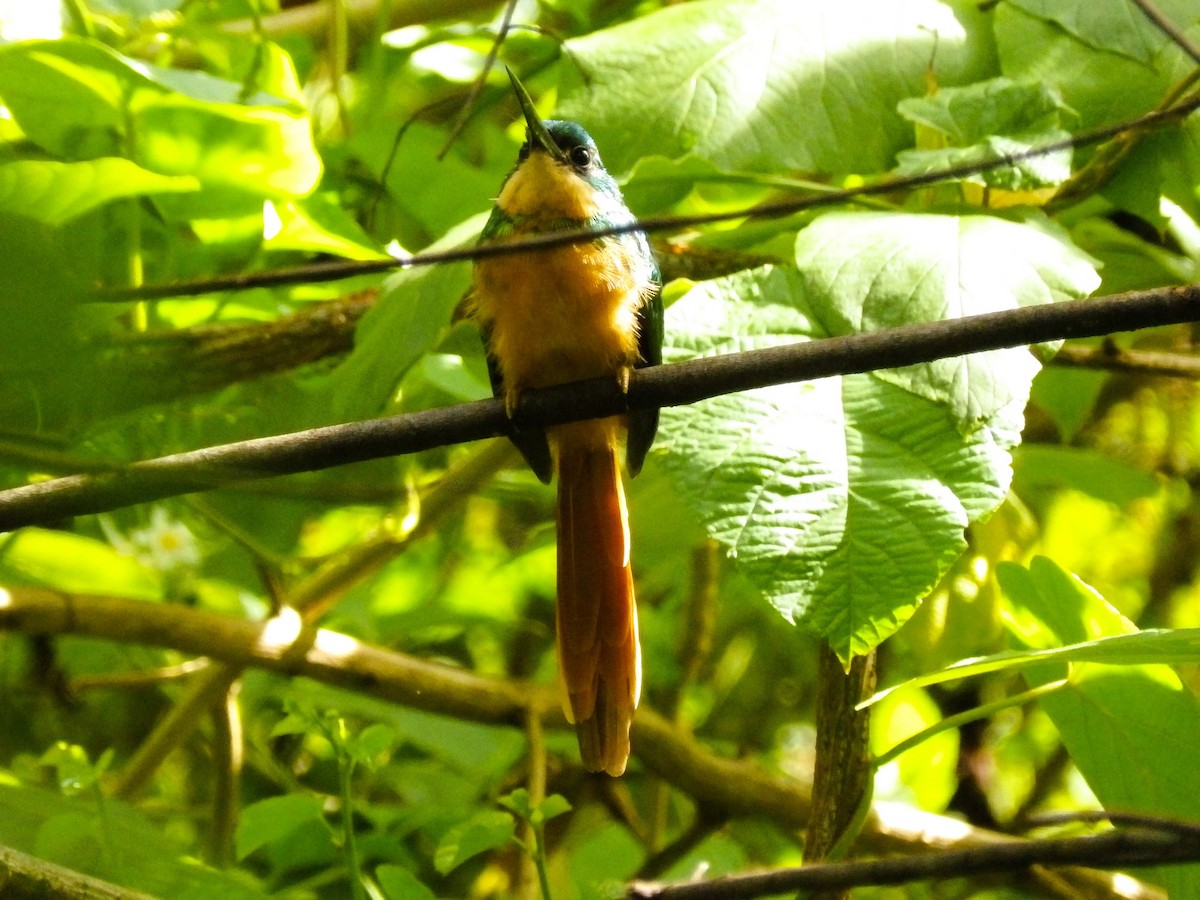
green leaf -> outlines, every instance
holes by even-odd
[[[509,813],[493,810],[478,813],[470,819],[452,828],[444,834],[435,853],[434,864],[438,872],[444,875],[478,854],[505,844],[514,836],[515,822]]]
[[[112,754],[110,748],[94,765],[90,760],[84,748],[64,741],[59,741],[39,757],[39,764],[54,768],[60,790],[69,797],[93,789],[111,761]]]
[[[151,172],[121,158],[106,158],[86,162],[64,163],[49,161],[19,161],[0,166],[0,209],[26,216],[51,225],[61,224],[116,199],[167,192],[189,192],[199,189],[199,183],[195,178],[164,176]]]
[[[470,285],[470,266],[464,263],[405,269],[389,277],[376,304],[359,322],[354,350],[334,373],[334,401],[336,414],[343,420],[361,419],[379,414],[394,393],[401,379],[418,360],[431,349],[450,323],[453,312]],[[429,250],[459,246],[474,238],[482,227],[484,218],[478,215],[455,228]]]
[[[1011,477],[1009,451],[1019,440],[1023,409],[1037,364],[1025,349],[1015,349],[867,374],[852,375],[713,398],[683,410],[664,410],[661,446],[665,465],[687,503],[736,560],[740,569],[786,617],[825,637],[844,659],[872,648],[902,624],[964,546],[963,528],[991,512],[1005,497]],[[849,214],[824,216],[800,234],[796,249],[800,271],[766,268],[701,284],[668,310],[666,357],[673,360],[972,314],[1083,295],[1098,279],[1083,255],[1042,229],[984,217]]]
[[[552,794],[535,806],[532,804],[530,794],[526,788],[518,788],[507,795],[498,798],[497,802],[526,822],[539,826],[547,821],[571,810],[571,804],[560,794]]]
[[[1060,124],[1067,109],[1058,93],[1037,81],[1016,81],[1002,76],[962,87],[941,88],[931,96],[908,98],[898,103],[898,110],[905,119],[934,129],[942,133],[956,146],[965,147],[994,135],[1010,135],[1054,128]]]
[[[380,723],[373,723],[347,741],[346,750],[354,762],[374,769],[380,757],[391,749],[396,742],[396,732],[390,726]]]
[[[161,599],[162,589],[157,579],[140,563],[132,557],[119,553],[109,544],[90,538],[61,531],[30,527],[12,533],[0,540],[0,582],[41,586],[71,593],[85,593],[145,599]]]
[[[167,174],[192,175],[208,185],[238,190],[252,195],[279,198],[305,196],[317,186],[323,167],[313,143],[309,119],[283,108],[207,104],[179,94],[164,94],[147,98],[135,111],[133,127],[136,135],[134,160],[147,168]]]
[[[935,149],[905,150],[898,154],[898,175],[915,175],[995,158],[1005,154],[1015,154],[1067,138],[1071,135],[1062,126],[1064,118],[1073,115],[1055,91],[1039,83],[998,78],[960,88],[943,88],[932,96],[905,99],[897,106],[900,114],[911,121],[940,132],[951,146]],[[971,175],[966,180],[1013,191],[1059,184],[1070,176],[1072,153],[1069,148]]]
[[[128,58],[86,39],[66,38],[55,41],[29,41],[0,48],[0,95],[27,136],[47,150],[68,159],[125,155],[146,169],[165,175],[193,176],[208,185],[245,192],[257,197],[290,197],[307,195],[316,185],[323,168],[312,139],[310,123],[302,107],[261,92],[243,100],[241,84],[202,73],[160,68]]]
[[[427,242],[442,235],[489,205],[517,154],[517,148],[501,134],[494,137],[496,148],[488,153],[482,165],[478,159],[466,160],[456,151],[432,165],[446,139],[445,131],[419,122],[406,129],[398,147],[394,146],[397,123],[388,117],[371,132],[351,135],[347,148],[378,178],[384,178],[384,167],[390,159],[392,163],[386,172],[386,184],[390,201],[396,205],[401,221],[398,225],[401,240]]]
[[[967,148],[951,147],[927,150],[902,151],[897,156],[896,176],[908,177],[946,171],[955,167],[979,164],[1069,138],[1071,134],[1064,130],[1053,130],[1034,134],[1011,137],[993,136]],[[1017,191],[1059,185],[1071,176],[1071,150],[1065,149],[1002,165],[993,166],[979,173],[966,176],[960,180],[1012,191]]]
[[[531,821],[534,810],[529,792],[526,788],[518,788],[506,795],[498,798],[497,802],[525,821]]]
[[[894,111],[898,100],[921,93],[935,43],[939,79],[948,84],[969,80],[985,50],[977,46],[948,6],[931,0],[885,0],[852,4],[831,0],[798,4],[788,0],[706,0],[671,6],[623,24],[567,41],[559,115],[583,122],[596,138],[611,171],[624,174],[641,156],[658,155],[673,159],[691,153],[725,169],[752,171],[881,171],[889,168],[895,152],[911,143],[911,130]]]
[[[6,813],[0,819],[0,841],[4,846],[35,855],[70,868],[157,897],[191,900],[220,897],[224,900],[260,900],[268,895],[257,889],[245,873],[221,873],[200,864],[177,839],[175,829],[164,829],[162,818],[149,819],[136,810],[110,797],[101,805],[81,799],[67,798],[43,789],[14,785],[8,773],[0,787],[0,805]]]
[[[542,822],[548,821],[571,810],[572,806],[566,798],[559,794],[551,794],[544,799],[539,805],[535,814],[539,815]]]
[[[118,132],[123,123],[122,104],[133,84],[150,85],[151,81],[116,53],[97,43],[75,38],[65,38],[57,41],[28,41],[0,47],[0,97],[28,137],[50,152],[70,158],[114,154],[119,150]]]
[[[982,657],[974,657],[956,662],[942,670],[915,677],[898,686],[881,691],[864,703],[864,707],[877,703],[899,687],[924,687],[1000,671],[1020,671],[1054,664],[1083,663],[1112,666],[1173,665],[1200,663],[1200,629],[1161,629],[1109,636],[1067,645],[1034,650],[1010,650]],[[1012,563],[1003,563],[998,567],[1006,590],[1021,596],[1034,589],[1020,582]]]
[[[268,798],[246,806],[241,812],[235,837],[236,856],[239,860],[265,845],[285,838],[306,823],[322,818],[322,804],[319,798],[306,794],[297,793]]]
[[[1062,3],[1055,0],[1020,0],[999,5],[994,12],[995,35],[1003,74],[1011,78],[1038,81],[1058,91],[1069,106],[1080,114],[1082,127],[1093,127],[1140,115],[1158,104],[1170,85],[1190,70],[1183,67],[1193,65],[1169,39],[1126,0],[1097,0],[1087,3]],[[1185,27],[1196,21],[1194,0],[1164,0],[1158,4],[1168,19]]]
[[[890,799],[913,804],[926,811],[939,811],[945,808],[958,786],[957,766],[960,736],[956,730],[946,730],[931,736],[879,769],[875,776],[875,799]],[[903,741],[940,721],[942,717],[940,710],[926,692],[909,685],[904,689],[892,693],[871,716],[871,748],[874,755],[881,755]]]
[[[824,326],[834,335],[877,330],[916,322],[935,321],[1085,297],[1100,285],[1095,263],[1051,223],[1039,217],[1021,224],[990,216],[955,216],[878,213],[848,213],[823,216],[799,234],[796,244],[796,261]],[[1038,366],[1024,347],[951,358],[876,374],[880,377],[928,399],[947,404],[964,430],[1003,410],[1011,427],[1021,428],[1020,414]]]
[[[1017,449],[1014,458],[1014,486],[1020,494],[1034,488],[1051,486],[1068,487],[1122,506],[1138,499],[1153,496],[1159,489],[1159,484],[1153,475],[1110,456],[1093,450],[1063,446],[1026,444]]]
[[[387,258],[334,198],[319,195],[302,199],[270,204],[263,245],[264,249],[274,251],[298,251],[333,254],[344,258],[360,260]]]
[[[375,871],[376,878],[388,900],[435,900],[436,896],[432,890],[417,878],[417,876],[407,869],[397,865],[385,864],[377,867]]]
[[[1189,821],[1200,818],[1200,770],[1194,765],[1193,752],[1200,743],[1200,702],[1168,665],[1129,665],[1118,667],[1080,664],[1072,668],[1067,688],[1044,696],[1040,701],[1058,730],[1073,762],[1106,809],[1142,811]],[[1044,557],[1036,557],[1027,569],[1008,563],[997,574],[1016,615],[1009,628],[1018,640],[1037,645],[1104,638],[1111,640],[1138,638],[1137,628],[1088,587]],[[1200,897],[1200,865],[1163,868],[1156,872],[1172,898]],[[1051,676],[1039,670],[1027,673],[1028,680],[1040,684]],[[1191,660],[1200,659],[1193,648]],[[1196,642],[1195,629],[1189,637]]]
[[[1084,4],[1063,3],[1052,0],[1011,0],[1013,6],[1037,17],[1054,23],[1088,46],[1098,50],[1115,52],[1149,65],[1157,53],[1170,42],[1169,37],[1159,28],[1134,4],[1117,0],[1093,0]],[[1184,27],[1195,21],[1195,6],[1188,0],[1161,0],[1156,4],[1168,19]]]

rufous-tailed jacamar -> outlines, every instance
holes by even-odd
[[[540,479],[548,483],[557,472],[558,567],[556,621],[557,646],[565,714],[575,725],[583,763],[588,770],[622,774],[629,755],[629,727],[640,696],[641,665],[627,512],[618,454],[623,441],[630,476],[638,473],[657,429],[657,409],[539,429],[512,429],[513,440]],[[471,310],[483,333],[493,389],[512,417],[522,391],[608,375],[627,388],[632,368],[661,363],[663,320],[659,271],[643,233],[635,231],[552,248],[480,258],[475,262]],[[515,168],[507,176],[481,238],[483,244],[550,232],[593,230],[635,222],[613,178],[606,172],[591,136],[573,122],[540,119],[524,87],[509,73],[528,128]]]

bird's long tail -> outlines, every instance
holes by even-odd
[[[629,527],[622,481],[615,446],[575,445],[566,440],[558,446],[558,562],[557,645],[566,717],[575,724],[583,763],[589,771],[605,771],[614,776],[623,774],[629,754],[629,727],[639,699],[641,673],[636,604],[629,558]]]

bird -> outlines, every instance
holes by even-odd
[[[584,768],[618,777],[625,771],[630,752],[630,727],[641,693],[641,665],[634,583],[630,563],[630,535],[620,457],[622,443],[629,477],[637,475],[656,434],[659,412],[655,408],[544,428],[510,427],[509,435],[539,479],[548,484],[557,476],[557,557],[556,646],[564,714],[575,727]],[[593,378],[612,377],[627,391],[632,369],[661,364],[663,337],[661,275],[644,233],[634,230],[564,245],[476,258],[467,312],[481,329],[493,393],[502,401],[511,425],[522,391]],[[478,243],[485,245],[549,233],[637,225],[614,179],[605,169],[593,138],[576,122],[540,118],[520,79],[508,70],[525,121],[526,136],[515,165],[505,179]]]

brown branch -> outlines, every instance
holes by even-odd
[[[964,850],[951,850],[904,857],[811,865],[750,875],[728,876],[705,882],[668,885],[634,884],[627,895],[638,900],[730,900],[801,891],[841,890],[870,885],[891,885],[932,878],[954,878],[998,872],[1020,872],[1036,865],[1079,865],[1107,869],[1200,861],[1200,832],[1121,830],[1090,836],[1008,842]]]
[[[910,365],[953,356],[1074,337],[1083,337],[1196,320],[1200,306],[1200,283],[1093,299],[1085,302],[1050,304],[712,357],[637,370],[625,395],[613,379],[603,378],[524,393],[512,423],[498,400],[489,400],[218,446],[135,463],[114,472],[58,478],[0,492],[0,531],[221,486],[244,480],[322,469],[373,458],[404,454],[508,433],[511,427],[550,425],[616,414],[632,409],[686,405],[709,397],[777,384]]]
[[[420,516],[415,528],[399,534],[386,525],[348,551],[333,558],[291,589],[285,604],[296,611],[307,624],[317,621],[348,590],[397,555],[412,541],[425,534],[515,456],[515,451],[505,442],[492,442],[452,466],[438,482],[419,498]],[[205,661],[206,666],[188,686],[187,691],[140,745],[126,766],[113,790],[118,796],[129,797],[141,789],[169,754],[191,735],[204,712],[221,702],[241,674],[242,667]]]
[[[1200,379],[1200,356],[1173,352],[1122,349],[1110,340],[1098,345],[1064,345],[1054,357],[1052,363],[1061,366],[1098,369],[1155,376]]]
[[[546,727],[567,729],[553,686],[489,677],[365,644],[348,636],[313,627],[285,614],[268,623],[248,621],[199,609],[117,598],[69,595],[34,588],[0,589],[0,628],[38,635],[75,634],[122,642],[145,644],[211,658],[235,672],[250,666],[287,675],[301,676],[411,707],[471,721],[527,727],[532,714]],[[800,780],[767,770],[752,760],[719,757],[653,710],[643,707],[634,721],[633,754],[648,771],[674,785],[712,815],[766,818],[791,831],[803,829],[810,813],[810,786]],[[864,826],[863,843],[875,850],[911,852],[936,847],[964,848],[1019,840],[897,804],[876,803]],[[1121,896],[1100,873],[1088,873],[1090,886]]]
[[[870,712],[859,705],[874,693],[877,679],[875,650],[853,658],[848,669],[844,667],[831,646],[824,642],[819,652],[816,692],[816,727],[817,737],[811,814],[805,833],[805,858],[809,863],[841,857],[856,839],[862,816],[869,807],[873,775],[869,750]],[[840,900],[844,895],[839,891],[818,894],[824,900]]]
[[[155,900],[150,895],[126,889],[5,847],[0,847],[0,892],[6,900],[45,900],[50,897],[65,900]]]
[[[313,304],[292,315],[267,323],[212,324],[174,330],[104,337],[79,349],[84,358],[79,367],[89,374],[86,392],[79,389],[77,370],[38,373],[37,392],[9,391],[0,396],[0,419],[11,428],[36,426],[41,431],[53,431],[77,419],[91,420],[128,412],[146,405],[175,400],[305,365],[352,349],[356,325],[375,302],[377,289],[361,291],[334,302]]]
[[[209,392],[345,354],[353,348],[356,328],[366,313],[375,306],[379,291],[373,287],[327,302],[311,304],[294,313],[269,322],[207,324],[180,329],[103,336],[80,347],[81,367],[87,374],[87,390],[80,391],[78,372],[56,369],[36,374],[37,391],[10,391],[0,394],[0,419],[9,429],[54,433],[75,424],[124,413],[149,405]],[[684,277],[699,281],[775,261],[766,256],[703,248],[680,248],[657,241],[655,248],[665,280]],[[16,461],[26,460],[40,471],[75,472],[110,469],[114,467],[34,447],[9,442],[0,446],[0,454]]]

